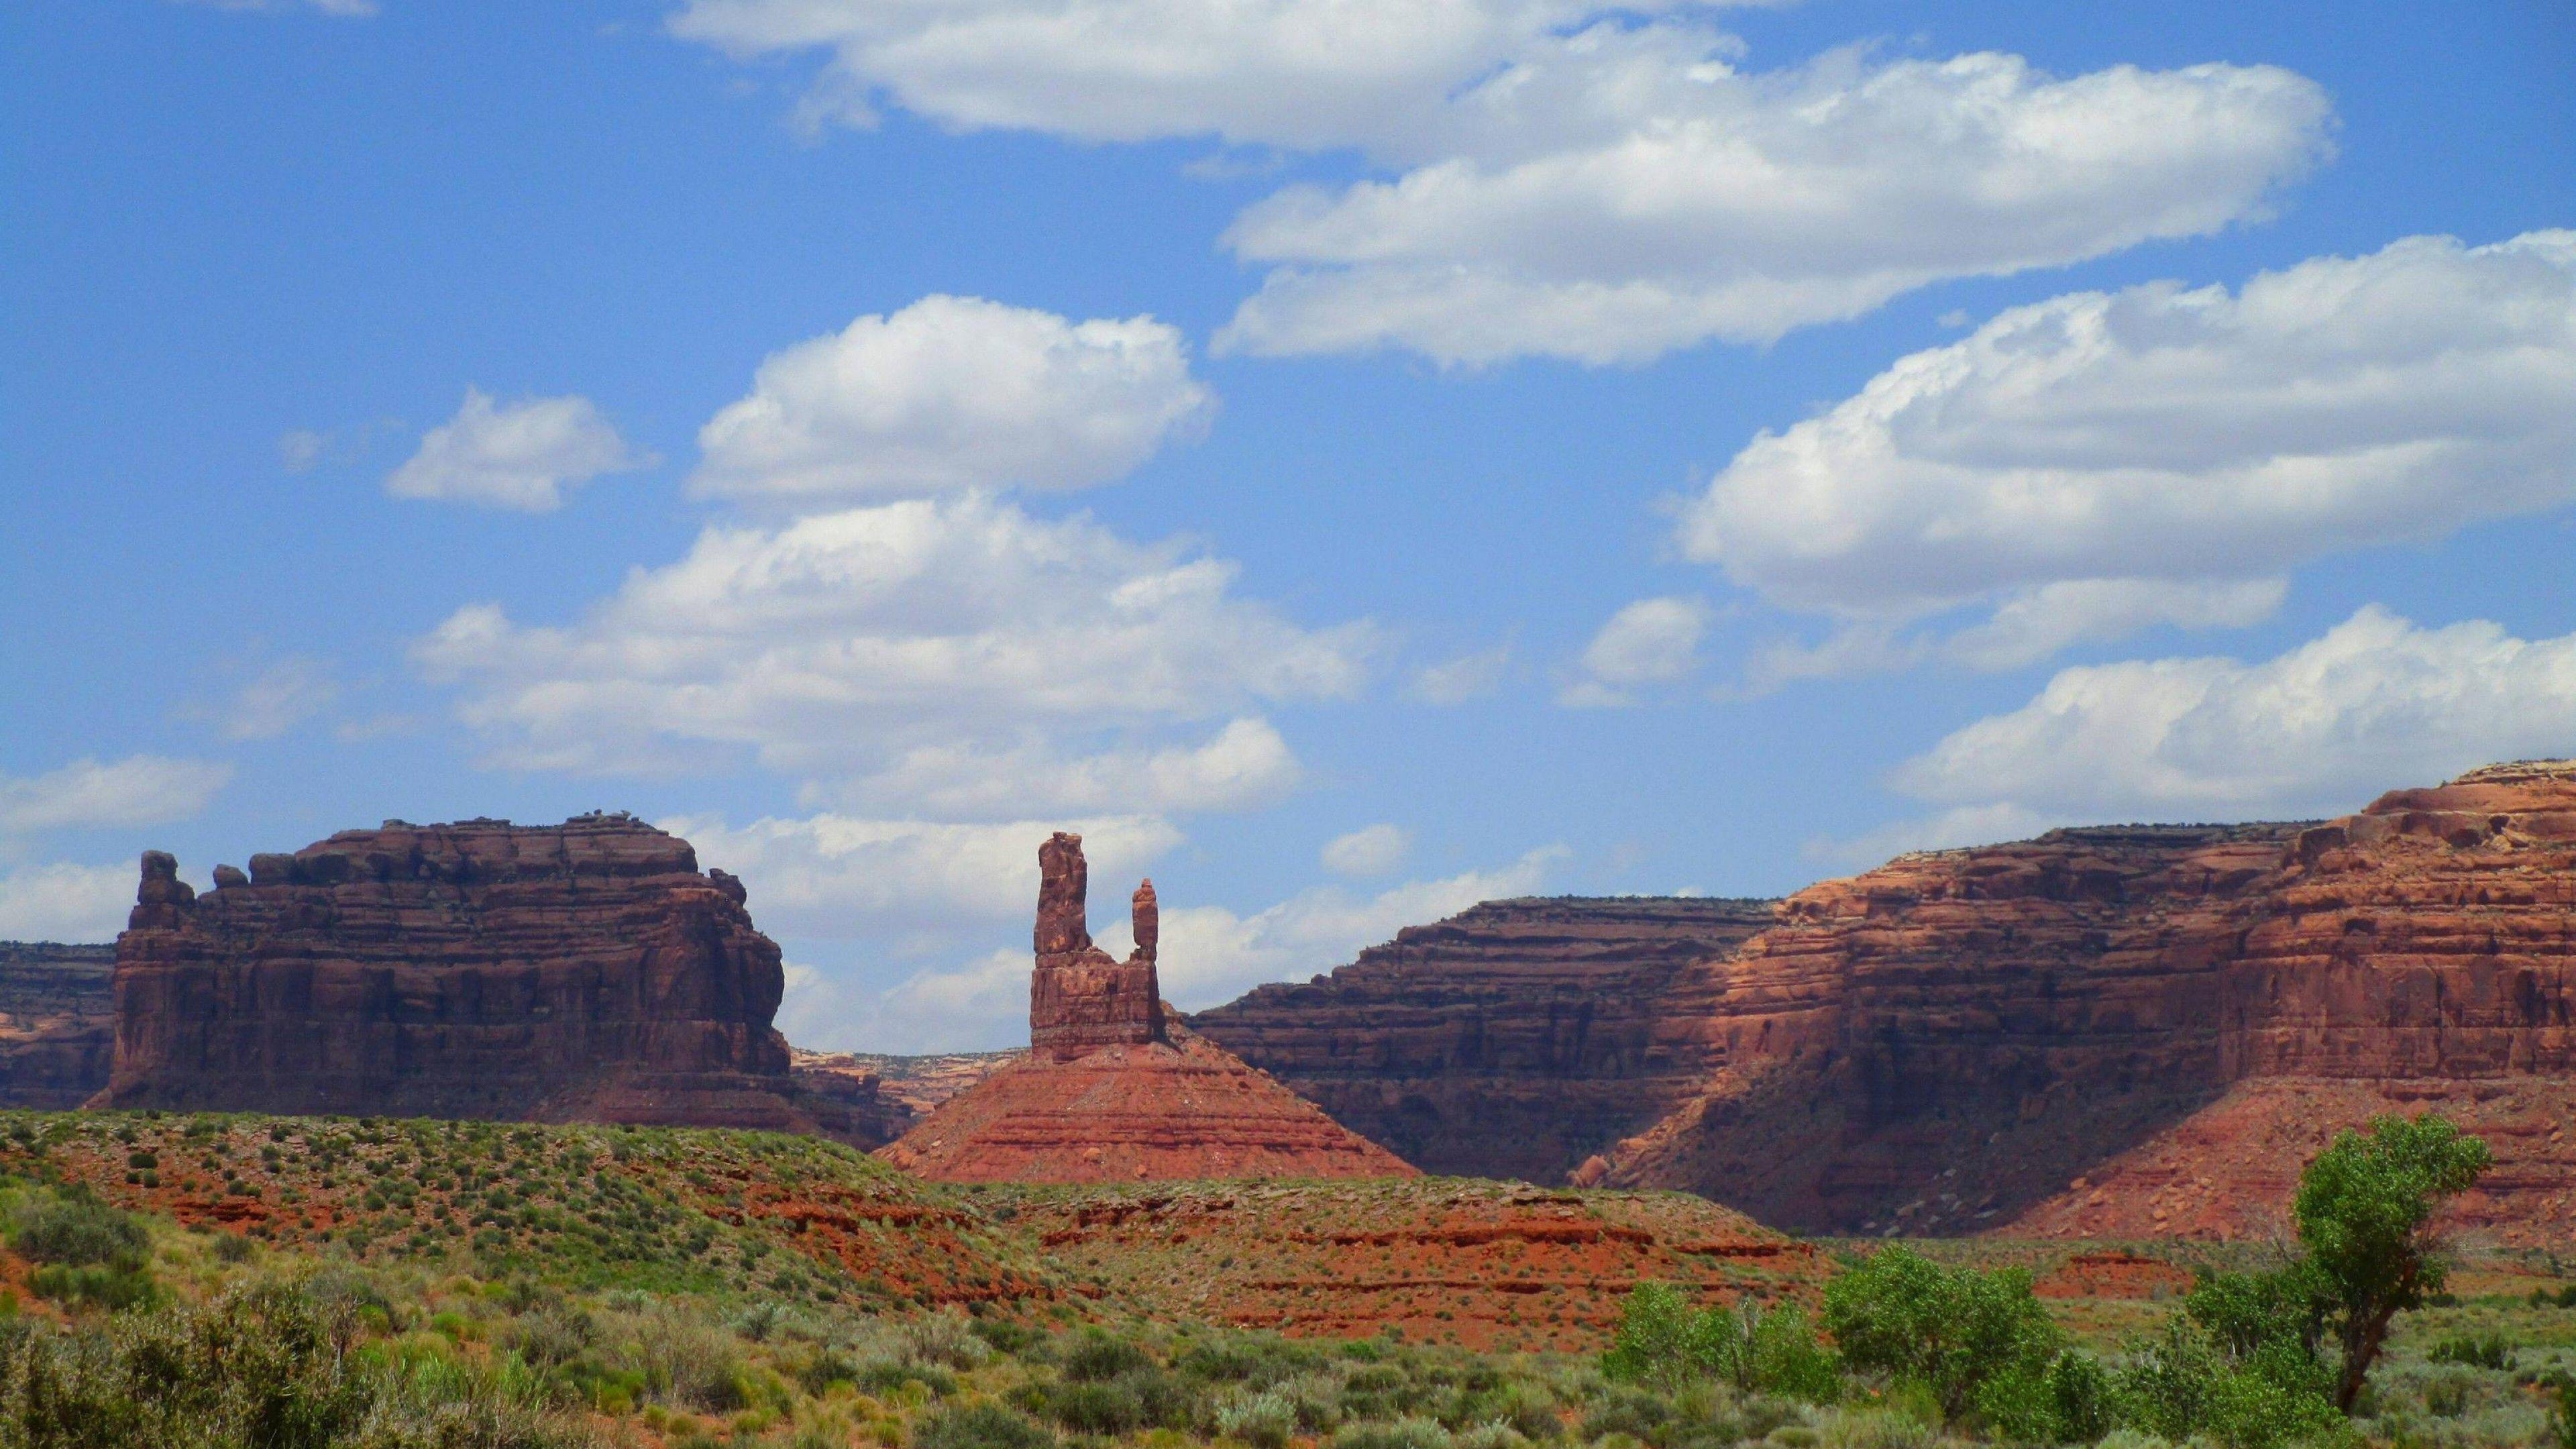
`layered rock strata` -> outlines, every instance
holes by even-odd
[[[2383,1109],[2442,1110],[2493,1133],[2499,1163],[2464,1213],[2507,1239],[2562,1240],[2576,1227],[2576,1155],[2548,1134],[2576,1097],[2576,763],[2530,762],[2478,770],[2436,789],[2393,791],[2356,815],[2315,825],[2062,831],[2014,845],[1918,855],[1792,896],[1778,926],[1704,967],[1670,1001],[1705,1024],[1715,1068],[1691,1100],[1581,1174],[1585,1180],[1691,1187],[1795,1229],[1874,1232],[2157,1230],[2227,1236],[2276,1230],[2301,1162],[2335,1130]]]
[[[114,1041],[111,980],[114,955],[113,946],[0,941],[0,1107],[56,1110],[77,1107],[107,1084]]]
[[[832,1131],[860,1140],[852,1098],[806,1100],[790,1076],[788,1046],[771,1024],[784,985],[778,948],[751,925],[742,884],[722,871],[701,872],[688,843],[620,813],[538,828],[491,820],[344,832],[295,853],[254,855],[247,871],[217,866],[212,891],[194,894],[166,853],[145,854],[137,904],[115,950],[115,1064],[100,1106],[602,1121]]]
[[[1311,983],[1266,984],[1228,1005],[1192,1016],[1190,1026],[1325,1108],[1336,1120],[1434,1173],[1557,1182],[1589,1156],[1650,1125],[1691,1094],[1712,1066],[1700,1027],[1665,1006],[1678,979],[1772,923],[1775,901],[1623,897],[1491,901],[1432,925],[1411,927]]]
[[[920,1176],[949,1181],[1092,1182],[1195,1178],[1338,1178],[1411,1176],[1414,1169],[1210,1041],[1172,1026],[1159,995],[1155,961],[1154,899],[1149,882],[1134,898],[1137,951],[1123,963],[1092,947],[1085,922],[1086,873],[1079,837],[1059,833],[1042,846],[1031,1014],[1032,1050],[950,1097],[878,1156]]]

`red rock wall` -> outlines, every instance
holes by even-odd
[[[2072,829],[2005,846],[1908,856],[1859,877],[1812,886],[1783,902],[1779,924],[1675,984],[1665,1008],[1703,1034],[1712,1071],[1691,1100],[1594,1170],[1620,1183],[1687,1184],[1771,1222],[1812,1231],[1968,1231],[2007,1219],[2089,1162],[2206,1103],[2223,1084],[2222,973],[2233,939],[2209,907],[2230,901],[2267,875],[2300,826]]]
[[[770,1026],[784,986],[778,948],[752,926],[740,884],[722,872],[701,873],[689,844],[626,816],[605,814],[540,828],[487,820],[345,832],[291,855],[253,856],[248,874],[221,866],[202,897],[178,880],[170,856],[147,853],[135,911],[116,948],[114,1068],[101,1105],[181,1109],[592,1120],[814,1130],[827,1125],[797,1102],[784,1039]]]
[[[61,1111],[78,1106],[106,1085],[112,1056],[113,1034],[111,978],[114,951],[110,946],[0,941],[0,1107]]]
[[[1432,1172],[1556,1183],[1588,1156],[1651,1124],[1690,1094],[1711,1068],[1707,1040],[1696,1024],[1662,1005],[1675,984],[1699,961],[1724,953],[1772,922],[1774,902],[1661,898],[1552,898],[1487,902],[1437,924],[1413,927],[1312,983],[1265,985],[1229,1005],[1195,1015],[1190,1026],[1324,1107],[1336,1120]]]
[[[1698,1189],[1780,1225],[1826,1232],[1951,1232],[2055,1225],[2161,1226],[2158,1218],[2122,1216],[2103,1174],[2125,1171],[2144,1184],[2189,1157],[2233,1166],[2197,1186],[2212,1202],[2171,1229],[2232,1234],[2276,1211],[2307,1152],[2375,1103],[2498,1123],[2499,1166],[2488,1186],[2484,1220],[2546,1235],[2568,1230],[2569,1170],[2491,1103],[2507,1095],[2556,1102],[2576,1071],[2576,765],[2495,766],[2434,790],[2396,791],[2355,816],[2317,826],[2065,831],[2015,845],[1916,856],[1791,897],[1781,925],[1700,972],[1672,1008],[1707,1022],[1717,1068],[1692,1100],[1592,1168],[1595,1179]]]

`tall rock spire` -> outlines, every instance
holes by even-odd
[[[1087,929],[1087,869],[1080,836],[1058,831],[1040,847],[1041,886],[1033,939],[1035,954],[1030,1013],[1032,1051],[1041,1058],[1067,1062],[1107,1047],[1169,1041],[1154,962],[1157,914],[1150,882],[1139,888],[1133,903],[1137,949],[1126,962],[1119,962],[1094,946]]]

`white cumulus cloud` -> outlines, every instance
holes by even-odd
[[[1641,360],[1709,338],[1765,341],[1801,325],[1852,317],[1927,282],[2066,264],[2156,239],[2204,235],[2261,213],[2279,188],[2324,157],[2331,108],[2320,86],[2278,67],[2213,64],[2052,77],[2009,54],[1884,62],[1850,49],[1780,70],[1746,69],[1741,43],[1704,18],[1655,19],[1668,5],[1613,6],[1540,0],[1266,0],[1213,6],[1200,0],[692,0],[671,21],[674,33],[745,56],[824,50],[829,66],[804,107],[808,118],[871,123],[881,100],[956,127],[1027,129],[1106,142],[1201,136],[1298,152],[1356,150],[1383,174],[1340,187],[1294,184],[1244,212],[1225,239],[1238,256],[1273,269],[1219,337],[1221,347],[1267,354],[1407,348],[1451,364],[1542,354],[1592,363]]]
[[[446,501],[532,512],[551,511],[563,505],[564,490],[606,474],[648,466],[654,458],[629,446],[590,400],[577,396],[525,399],[502,406],[477,388],[469,387],[455,417],[425,434],[416,453],[385,479],[386,492],[399,497]]]
[[[1176,329],[1147,317],[1071,322],[1057,315],[971,298],[932,295],[889,315],[863,315],[843,330],[784,348],[761,363],[750,394],[720,411],[699,433],[704,459],[690,482],[694,493],[800,506],[993,487],[1077,488],[1121,476],[1153,454],[1168,438],[1201,425],[1214,407],[1213,393],[1190,375],[1186,346]]]
[[[1415,697],[1434,706],[1455,706],[1492,693],[1500,687],[1512,667],[1515,647],[1509,642],[1424,666],[1415,672],[1412,691]]]
[[[1963,727],[1895,772],[1897,789],[1951,813],[1933,835],[1960,835],[2006,822],[2016,835],[2037,822],[2295,818],[2350,812],[2389,787],[2437,782],[2476,765],[2505,759],[2576,754],[2576,635],[2526,641],[2485,620],[2427,629],[2372,605],[2306,644],[2270,659],[2169,658],[2063,669],[2028,705]]]
[[[2113,638],[2160,622],[2202,627],[2252,623],[2278,604],[2287,570],[2340,549],[2439,537],[2471,522],[2543,511],[2576,500],[2576,232],[2556,230],[2473,248],[2443,237],[2409,237],[2369,256],[2316,258],[2248,281],[2238,293],[2166,283],[2065,296],[2003,313],[1960,342],[1906,356],[1824,415],[1754,440],[1690,505],[1679,529],[1685,551],[1777,604],[1884,626],[1963,606],[1992,605],[1990,620],[1928,648],[1978,668],[2027,664],[2081,638]]]
[[[1635,703],[1635,686],[1672,681],[1689,674],[1697,665],[1697,649],[1708,620],[1704,602],[1687,596],[1641,599],[1622,608],[1604,624],[1579,657],[1580,676],[1560,690],[1559,702],[1573,707],[1614,707]]]
[[[1107,142],[1209,134],[1237,142],[1313,149],[1372,144],[1422,125],[1451,89],[1593,7],[1559,0],[1267,0],[1222,4],[1194,0],[689,0],[670,22],[672,33],[743,56],[824,49],[832,60],[804,109],[808,118],[872,125],[877,98],[963,129],[1029,129]]]
[[[1365,623],[1307,630],[1232,592],[1233,566],[1168,544],[1137,545],[1084,518],[1046,522],[982,494],[819,514],[774,528],[708,528],[679,563],[634,572],[619,591],[568,626],[521,626],[491,604],[461,608],[415,649],[430,675],[465,686],[464,717],[490,734],[498,761],[520,767],[609,771],[666,768],[746,751],[771,768],[850,781],[890,770],[926,794],[943,787],[921,768],[944,757],[971,776],[984,760],[1025,749],[1034,731],[1052,738],[1148,735],[1264,702],[1340,697],[1359,687],[1374,635]],[[1229,771],[1268,787],[1286,774],[1264,726],[1245,726],[1196,759],[1133,756],[1134,770],[1102,766],[1102,792],[1132,776],[1223,793]]]
[[[848,792],[856,798],[907,802],[942,817],[989,818],[1027,810],[1182,812],[1242,810],[1277,801],[1297,786],[1303,771],[1285,739],[1264,719],[1234,719],[1204,742],[1161,749],[1115,748],[1092,754],[1068,754],[1051,742],[1034,739],[1000,751],[958,744],[930,744],[908,751],[889,768],[854,784]]]
[[[0,870],[0,939],[99,943],[113,938],[122,930],[136,894],[138,871],[134,865],[105,866],[53,863]]]
[[[1319,858],[1323,866],[1334,874],[1352,878],[1368,878],[1386,875],[1400,867],[1412,844],[1409,832],[1389,822],[1365,827],[1332,839],[1320,849]]]
[[[232,777],[230,764],[140,754],[113,761],[84,758],[39,775],[20,777],[0,775],[0,837],[35,834],[44,831],[162,824],[196,815]]]
[[[1259,353],[1343,352],[1397,345],[1465,365],[1539,354],[1594,364],[1641,361],[1709,338],[1760,343],[1809,324],[1852,318],[1932,281],[2058,266],[2158,239],[2204,235],[2249,216],[2322,154],[2329,103],[2316,85],[2280,68],[2203,65],[2159,73],[2126,66],[2060,79],[1999,53],[1879,63],[1842,51],[1787,71],[1740,70],[1731,40],[1695,24],[1603,25],[1539,43],[1457,97],[1434,134],[1438,150],[1395,177],[1333,189],[1295,185],[1244,212],[1226,238],[1237,255],[1276,268],[1219,337],[1220,346]]]
[[[765,818],[737,827],[711,816],[681,816],[656,823],[694,845],[704,866],[729,870],[745,882],[753,915],[765,928],[801,937],[843,939],[921,935],[943,941],[962,930],[985,935],[993,923],[1028,919],[1038,896],[1037,848],[1058,829],[1081,834],[1093,879],[1113,881],[1134,877],[1181,842],[1181,833],[1166,820],[1145,816],[1021,820],[969,824],[909,819],[879,819],[825,812],[807,817]]]

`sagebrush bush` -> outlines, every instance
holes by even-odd
[[[1273,1390],[1234,1396],[1218,1406],[1214,1423],[1219,1435],[1238,1440],[1254,1449],[1283,1449],[1299,1428],[1298,1406],[1285,1394]]]
[[[1332,1449],[1453,1449],[1453,1435],[1435,1420],[1415,1415],[1389,1421],[1347,1425],[1332,1436]]]
[[[10,1245],[21,1256],[35,1263],[73,1267],[111,1267],[132,1271],[143,1266],[151,1240],[139,1219],[85,1194],[59,1195],[47,1194],[24,1203],[13,1216],[9,1230]]]
[[[1045,1427],[1000,1405],[983,1404],[939,1409],[928,1416],[913,1435],[914,1449],[1051,1449],[1057,1442],[1056,1436]]]

